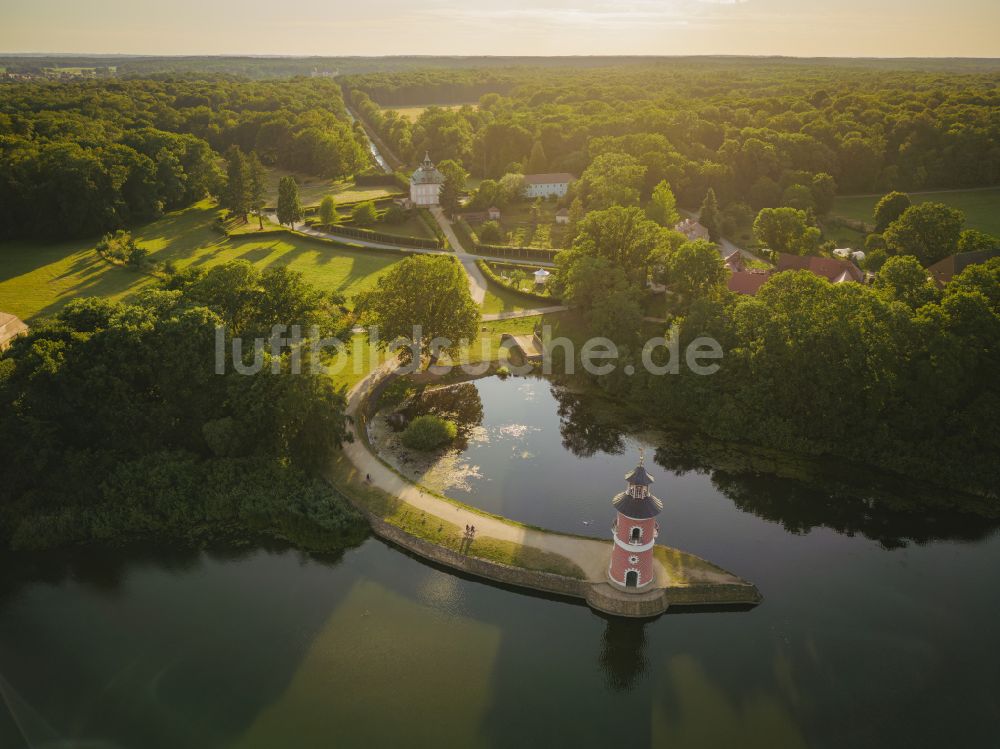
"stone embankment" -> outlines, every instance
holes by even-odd
[[[427,560],[495,582],[583,600],[594,609],[611,615],[646,618],[658,616],[672,606],[746,607],[758,604],[762,598],[754,585],[694,555],[668,547],[657,547],[654,582],[641,592],[622,589],[610,583],[606,575],[612,541],[568,535],[526,526],[429,493],[396,473],[375,454],[366,436],[370,402],[394,374],[394,367],[386,365],[353,388],[348,398],[348,412],[354,419],[355,441],[344,446],[344,453],[368,489],[378,489],[430,521],[429,526],[475,525],[477,542],[462,551],[412,533],[383,516],[347,485],[339,488],[366,515],[376,535]],[[561,560],[581,573],[577,578],[527,566],[517,566],[475,555],[477,545],[488,546],[491,541],[533,550],[535,559]]]

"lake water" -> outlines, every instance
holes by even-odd
[[[576,603],[520,594],[436,569],[374,539],[336,559],[318,559],[283,549],[76,551],[0,557],[0,747],[96,747],[591,746],[626,741],[633,746],[706,747],[985,747],[1000,742],[1000,658],[991,640],[1000,612],[1000,545],[993,522],[941,510],[917,511],[903,499],[872,498],[860,477],[825,492],[815,484],[756,475],[699,462],[678,437],[620,434],[629,417],[596,413],[543,380],[486,378],[472,384],[481,405],[481,422],[470,427],[468,445],[453,461],[463,479],[447,492],[491,510],[550,527],[604,536],[612,518],[610,500],[642,447],[664,506],[661,541],[703,555],[757,584],[766,600],[749,612],[669,614],[653,622],[607,619]]]

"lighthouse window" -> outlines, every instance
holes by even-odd
[[[634,527],[631,529],[630,540],[633,543],[638,543],[641,538],[641,527]]]
[[[639,559],[637,555],[633,555],[629,557],[630,564],[631,563],[638,563]]]

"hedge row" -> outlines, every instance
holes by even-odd
[[[434,234],[437,239],[439,248],[448,248],[448,243],[445,234],[436,220],[427,208],[419,207],[415,209],[419,218],[430,231]]]
[[[400,171],[395,171],[391,176],[395,181],[396,185],[401,189],[409,193],[410,187],[410,176]]]
[[[461,244],[466,248],[473,252],[477,252],[476,248],[479,244],[478,237],[473,230],[464,217],[458,217],[452,224],[452,228]]]
[[[542,301],[549,305],[557,305],[561,303],[560,299],[547,295],[524,291],[511,285],[508,281],[494,271],[486,261],[479,258],[476,262],[483,274],[491,281],[520,296],[533,301]]]
[[[345,208],[350,208],[363,203],[372,202],[378,207],[384,207],[392,203],[395,199],[406,197],[405,193],[392,193],[388,195],[375,198],[365,198],[349,201],[337,201],[336,205],[338,209]]]
[[[354,238],[377,242],[406,245],[426,249],[441,249],[443,245],[440,239],[430,239],[405,235],[398,235],[356,227],[337,225],[332,226],[316,224],[316,227],[324,231]]]
[[[482,244],[475,244],[474,249],[475,254],[509,258],[517,258],[547,262],[554,262],[555,256],[560,250],[556,249],[540,248],[514,247]]]

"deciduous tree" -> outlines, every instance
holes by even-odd
[[[471,296],[467,276],[459,263],[453,257],[418,255],[406,258],[379,279],[374,290],[359,295],[356,305],[365,324],[377,326],[380,346],[384,348],[397,339],[408,341],[433,362],[443,353],[456,355],[463,341],[473,341],[478,331],[479,311]],[[400,352],[405,361],[413,354],[408,348]],[[439,343],[445,338],[449,344]],[[432,346],[434,339],[439,341]]]
[[[888,227],[883,235],[889,252],[893,254],[914,256],[925,265],[930,265],[956,252],[964,221],[964,215],[958,210],[940,203],[926,202],[909,207],[894,221]]]
[[[803,211],[788,207],[762,209],[755,220],[753,228],[755,237],[773,251],[803,255],[814,251],[820,237],[819,229],[808,224],[807,214]]]
[[[646,215],[662,227],[672,228],[679,222],[680,217],[676,207],[676,199],[668,182],[664,179],[654,189],[651,198],[646,207]]]
[[[912,205],[909,195],[901,192],[895,191],[887,194],[881,198],[875,206],[873,216],[875,224],[875,233],[882,233]]]
[[[728,274],[718,249],[710,242],[699,240],[691,242],[686,242],[670,255],[667,268],[667,276],[671,289],[681,294],[688,303],[696,298],[717,296],[724,287]]]

